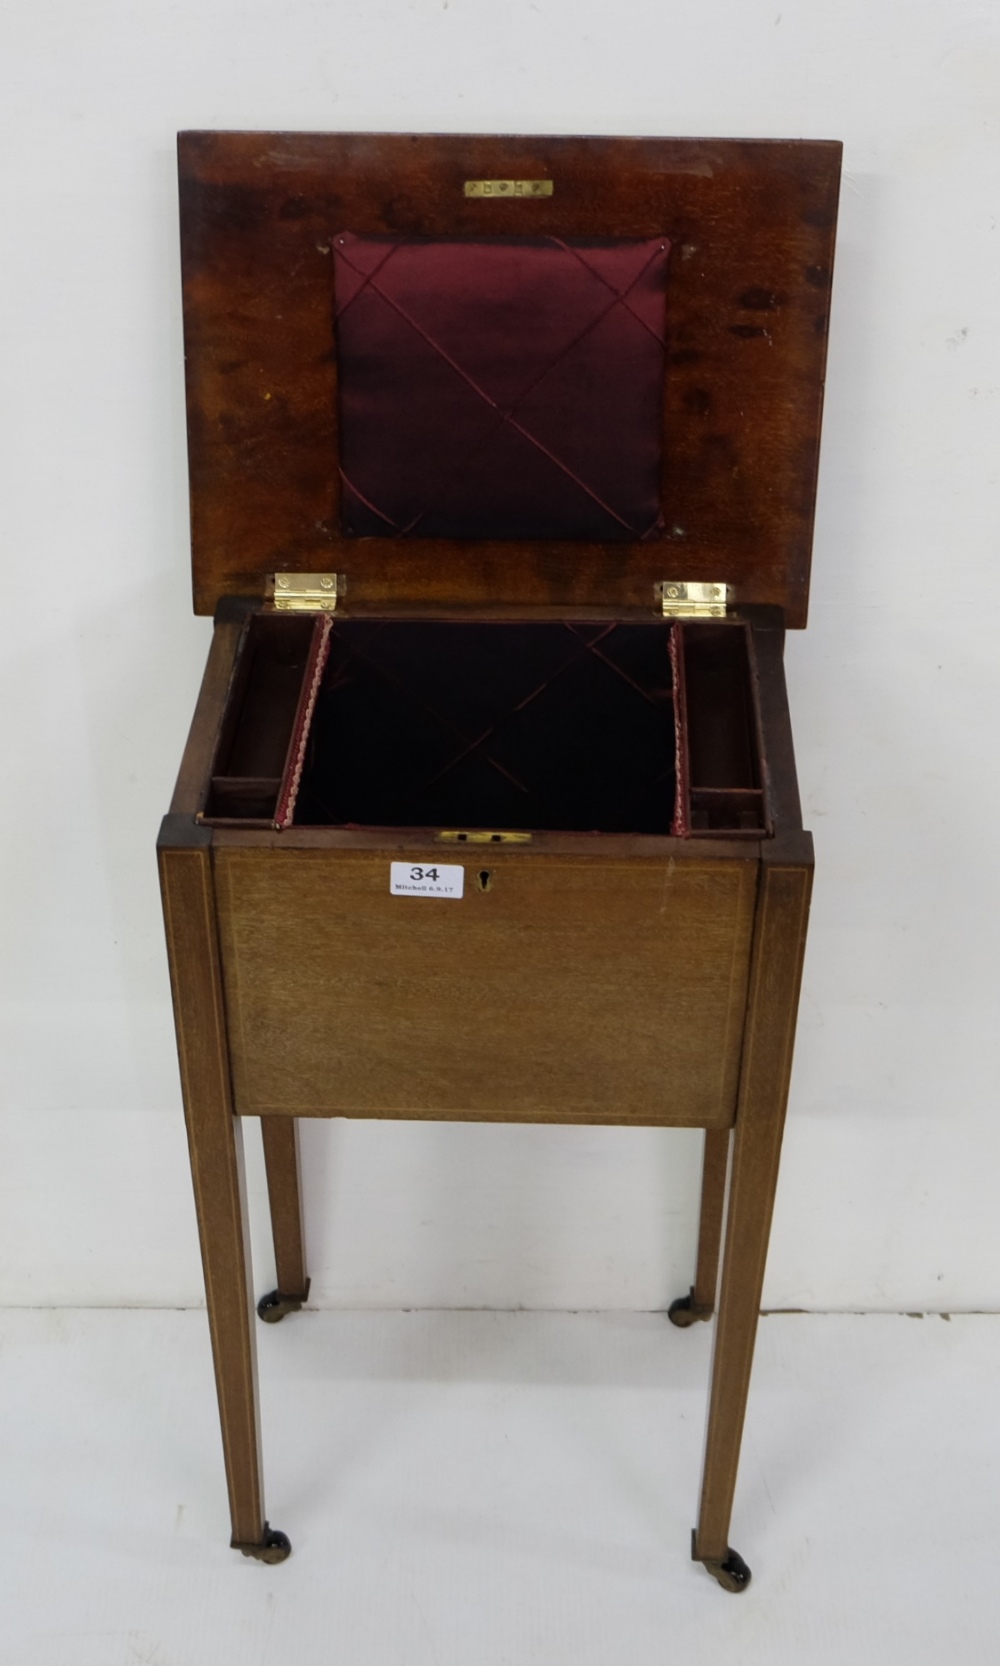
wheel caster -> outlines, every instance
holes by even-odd
[[[261,1297],[257,1304],[257,1314],[262,1321],[268,1323],[277,1323],[289,1313],[300,1310],[308,1296],[309,1284],[307,1280],[305,1291],[299,1296],[288,1294],[276,1289]]]
[[[232,1542],[231,1548],[237,1549],[246,1557],[256,1559],[267,1564],[276,1564],[284,1561],[291,1553],[291,1542],[286,1534],[279,1530],[270,1528],[269,1524],[265,1521],[263,1539],[258,1543],[242,1543]]]
[[[668,1307],[667,1316],[671,1323],[680,1328],[686,1328],[697,1322],[710,1320],[712,1316],[712,1309],[694,1305],[693,1290],[687,1296],[678,1298]]]
[[[740,1555],[729,1547],[725,1559],[702,1558],[696,1555],[695,1546],[695,1534],[692,1532],[692,1560],[701,1561],[707,1572],[712,1575],[723,1590],[733,1594],[738,1594],[746,1590],[752,1579],[751,1570]]]

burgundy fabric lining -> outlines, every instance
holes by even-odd
[[[335,321],[338,322],[347,309],[369,285],[373,284],[375,279],[403,244],[396,242],[390,244],[385,255],[368,274],[363,274],[363,281],[338,308],[335,304]],[[335,266],[337,251],[346,248],[346,236],[341,236],[337,240],[335,247]],[[359,269],[348,261],[356,273]]]
[[[316,707],[295,816],[296,825],[543,828],[668,833],[673,804],[674,729],[668,653],[669,629],[660,624],[554,622],[470,624],[349,619],[334,624],[328,665]]]
[[[453,721],[445,717],[432,706],[426,708],[431,715],[461,739],[460,749],[426,781],[425,785],[432,786],[477,750],[481,750],[486,761],[520,792],[527,793],[528,789],[514,774],[489,753],[487,743],[509,717],[523,711],[548,689],[557,677],[586,656],[581,652],[561,665],[506,712],[502,718],[474,737],[463,736]],[[560,621],[584,650],[588,651],[652,705],[657,703],[620,666],[599,651],[596,645],[615,631],[615,624],[608,624],[593,641],[589,641],[582,637],[570,622]],[[378,666],[379,674],[394,682],[408,699],[417,698],[407,682],[392,677],[384,666]],[[359,658],[368,659],[363,649],[356,646],[352,651]]]
[[[617,625],[611,623],[602,628],[596,637],[588,640],[568,620],[560,622],[584,651],[562,664],[513,706],[496,722],[473,738],[464,737],[459,750],[425,782],[427,786],[433,785],[477,750],[482,750],[485,760],[522,793],[529,790],[503,765],[489,753],[487,744],[509,717],[523,711],[542,695],[560,675],[569,670],[589,652],[653,707],[658,702],[618,665],[598,648],[598,643],[614,634]],[[396,682],[401,692],[410,700],[416,697],[407,682],[393,678],[384,666],[379,666],[379,674]],[[453,720],[448,719],[430,705],[428,712],[457,735],[461,734]],[[357,646],[352,651],[360,658],[368,658]]]
[[[400,528],[396,522],[377,508],[360,490],[355,483],[350,480],[342,467],[339,472],[341,481],[356,498],[369,510],[394,529],[396,533],[401,533],[405,530]]]
[[[451,241],[367,238],[344,232],[334,237],[344,531],[363,535],[472,537],[647,538],[659,530],[667,239],[568,242],[557,238]]]
[[[367,662],[380,677],[393,684],[406,699],[424,707],[426,714],[460,741],[460,749],[443,768],[438,770],[433,779],[439,779],[457,764],[465,756],[481,747],[487,763],[522,793],[528,790],[512,773],[490,755],[484,744],[495,730],[496,724],[473,740],[449,717],[421,698],[405,680],[394,675],[390,669],[370,657],[359,645],[355,644],[351,650],[354,657]],[[541,692],[552,678],[548,678],[521,705],[527,704]]]
[[[486,744],[509,716],[522,712],[543,694],[557,677],[576,663],[575,658],[562,665],[523,698],[500,720],[470,742],[427,782],[428,787],[433,785],[475,751],[482,749],[484,756],[522,792],[527,792],[527,788],[489,754]],[[561,621],[584,648],[596,654],[608,668],[648,699],[635,682],[612,661],[596,652],[595,643],[612,634],[616,626],[610,623],[592,643],[582,639],[569,622]]]
[[[557,238],[551,240],[574,258],[608,288],[611,289],[616,298],[630,313],[642,327],[650,333],[661,349],[665,349],[666,345],[665,337],[652,329],[648,322],[629,305],[627,298],[632,285],[623,293],[619,293],[609,281],[590,262],[586,261],[578,249],[573,244]],[[669,244],[663,243],[659,247],[669,249]]]
[[[669,649],[674,697],[675,751],[675,808],[670,831],[673,836],[687,838],[691,831],[688,813],[690,781],[686,699],[682,627],[675,623],[670,630]]]
[[[329,616],[319,620],[310,645],[309,655],[303,677],[301,694],[292,734],[284,775],[275,809],[275,824],[280,830],[291,826],[294,819],[295,807],[303,770],[313,714],[328,658],[333,621]]]
[[[411,315],[376,284],[374,274],[365,279],[379,296],[434,349],[466,383],[473,392],[498,414],[498,426],[507,424],[534,446],[622,527],[636,537],[637,531],[581,479],[579,475],[516,420],[513,413],[557,366],[577,348],[619,302],[624,302],[629,292],[643,275],[644,267],[622,295],[612,288],[614,298],[555,357],[518,396],[512,405],[503,410],[491,396]],[[426,505],[402,530],[403,535],[412,535],[415,528],[431,511],[433,505]],[[361,500],[390,525],[397,524],[366,499]],[[493,436],[492,431],[468,458],[463,459],[466,466]],[[388,262],[388,256],[375,271],[381,270]],[[590,263],[582,262],[586,269],[593,273]],[[568,248],[562,241],[554,240],[563,248]],[[350,262],[345,252],[341,258]],[[646,264],[651,265],[655,252]],[[348,477],[341,471],[345,483]]]

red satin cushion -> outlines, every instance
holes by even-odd
[[[555,238],[444,241],[360,236],[341,231],[334,238],[343,528],[354,535],[474,538],[642,539],[659,533],[667,239],[564,242]]]

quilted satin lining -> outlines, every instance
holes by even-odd
[[[343,531],[361,536],[421,538],[640,540],[660,534],[666,270],[670,245],[665,237],[643,240],[479,239],[458,241],[364,237],[343,230],[333,237]]]

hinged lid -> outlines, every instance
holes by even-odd
[[[267,575],[340,575],[351,609],[647,608],[670,571],[730,588],[732,601],[778,603],[792,626],[805,623],[840,147],[831,142],[317,134],[189,133],[180,136],[181,214],[195,609],[209,613],[223,594],[265,594]],[[574,432],[563,437],[558,408],[525,412],[554,372]],[[431,416],[460,393],[437,435],[410,396],[428,367]],[[483,340],[475,341],[478,291],[456,324],[446,292],[468,297],[470,281],[482,287]],[[505,390],[498,358],[509,344],[528,369]],[[345,467],[345,457],[374,465],[377,493]],[[539,347],[538,321],[546,312],[557,328]],[[514,311],[511,272],[529,274]],[[516,481],[510,513],[497,482]]]

